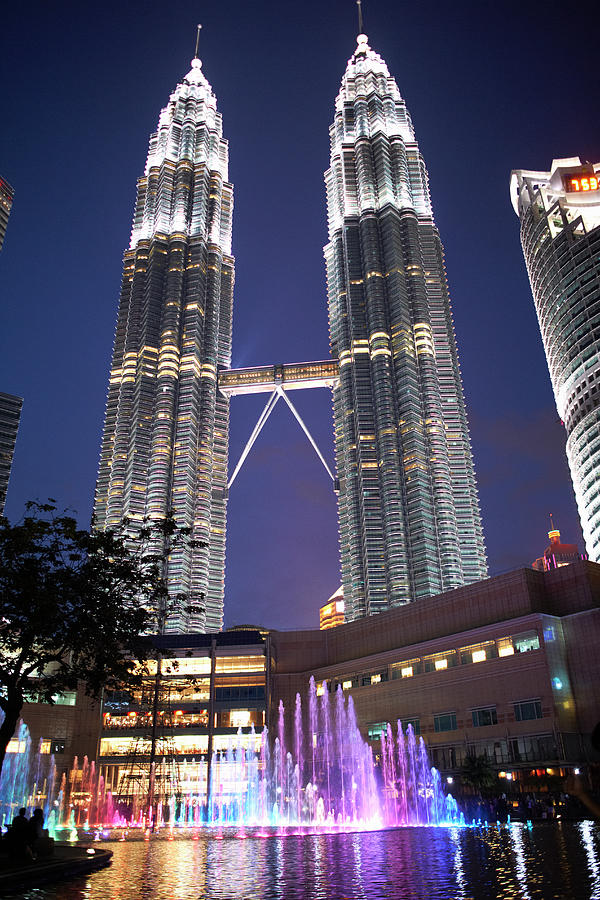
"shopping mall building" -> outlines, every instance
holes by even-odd
[[[210,776],[206,763],[240,732],[256,742],[264,726],[278,732],[280,700],[291,714],[298,694],[305,699],[311,677],[315,678],[317,694],[339,690],[352,697],[361,731],[377,753],[384,723],[410,723],[427,744],[433,764],[447,777],[457,777],[467,755],[485,755],[500,776],[530,786],[572,768],[583,768],[600,759],[591,746],[590,735],[600,719],[600,565],[583,560],[546,572],[525,568],[330,629],[285,632],[246,627],[215,634],[165,635],[156,641],[162,668],[157,681],[155,664],[142,690],[105,696],[101,713],[80,695],[56,708],[32,703],[24,712],[36,743],[41,737],[48,752],[55,751],[57,766],[68,765],[74,755],[95,755],[107,782],[116,790],[125,772],[133,780],[152,754],[167,780],[175,763],[182,786],[191,781],[199,791]]]

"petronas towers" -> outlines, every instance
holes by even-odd
[[[200,60],[193,59],[191,71],[177,87],[160,116],[157,130],[151,137],[144,176],[139,179],[130,246],[126,252],[95,501],[95,524],[101,528],[118,526],[125,517],[132,529],[172,513],[178,526],[191,529],[193,541],[172,550],[168,563],[168,587],[173,597],[185,596],[194,613],[174,612],[166,626],[171,630],[220,630],[223,618],[226,501],[229,401],[217,391],[217,369],[230,364],[232,317],[233,261],[231,250],[233,192],[228,180],[228,151],[214,94],[201,69]]]
[[[325,251],[332,355],[339,359],[340,381],[334,392],[335,442],[339,483],[339,518],[343,587],[348,615],[356,619],[487,576],[481,523],[441,241],[433,220],[427,173],[406,106],[384,61],[369,46],[367,37],[361,33],[343,78],[330,131],[331,165],[326,174],[329,238]]]
[[[362,34],[344,75],[330,132],[332,161],[326,174],[329,240],[325,249],[332,358],[340,364],[333,390],[342,577],[348,619],[363,616],[486,577],[485,556],[473,465],[440,239],[432,218],[427,174],[406,107],[384,61],[370,49],[366,36]],[[96,527],[115,527],[127,518],[130,530],[173,513],[176,523],[192,529],[193,543],[170,551],[167,573],[170,593],[191,599],[194,613],[175,612],[165,626],[172,631],[216,631],[223,623],[229,401],[218,385],[219,373],[230,366],[234,261],[231,255],[232,187],[228,182],[228,151],[213,92],[196,60],[171,97],[151,138],[145,174],[140,178],[130,246],[126,252],[95,504]]]

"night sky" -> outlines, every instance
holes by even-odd
[[[188,70],[200,21],[202,67],[216,94],[230,148],[230,175],[235,191],[233,252],[236,258],[233,366],[325,359],[329,356],[323,247],[327,237],[323,173],[328,164],[328,130],[342,74],[355,46],[356,8],[353,0],[306,0],[298,4],[244,1],[92,4],[57,1],[5,7],[0,38],[3,95],[0,172],[15,188],[15,199],[0,263],[0,390],[25,397],[6,510],[10,519],[20,518],[26,499],[53,497],[89,525],[124,250],[128,246],[137,177],[143,173],[149,136],[170,93]],[[600,134],[597,112],[597,14],[584,4],[562,19],[545,2],[470,2],[407,4],[391,0],[364,0],[365,26],[372,47],[384,57],[406,100],[429,171],[434,212],[445,248],[491,575],[531,563],[546,547],[550,511],[565,541],[583,543],[564,450],[565,434],[557,415],[520,245],[518,222],[508,199],[511,168],[549,169],[552,158],[576,156],[595,162],[600,158]],[[229,502],[225,624],[260,623],[281,628],[316,627],[319,607],[339,586],[336,506],[330,480],[286,407],[279,402],[232,489]],[[331,395],[326,390],[297,392],[292,397],[333,467]],[[232,398],[230,463],[233,467],[267,397]]]

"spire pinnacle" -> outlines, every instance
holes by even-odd
[[[197,31],[195,48],[195,52],[194,59],[198,59],[199,40],[200,36],[200,30],[202,29],[202,25],[198,23],[197,27]]]
[[[362,10],[362,0],[356,0],[357,5],[358,9],[358,33],[359,35],[364,33],[364,28]]]

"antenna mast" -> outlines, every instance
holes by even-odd
[[[357,5],[358,9],[358,34],[364,34],[364,28],[362,10],[362,0],[356,0]]]
[[[196,42],[195,49],[195,54],[194,59],[198,59],[199,40],[200,36],[200,30],[202,29],[202,25],[198,23],[197,28]]]

